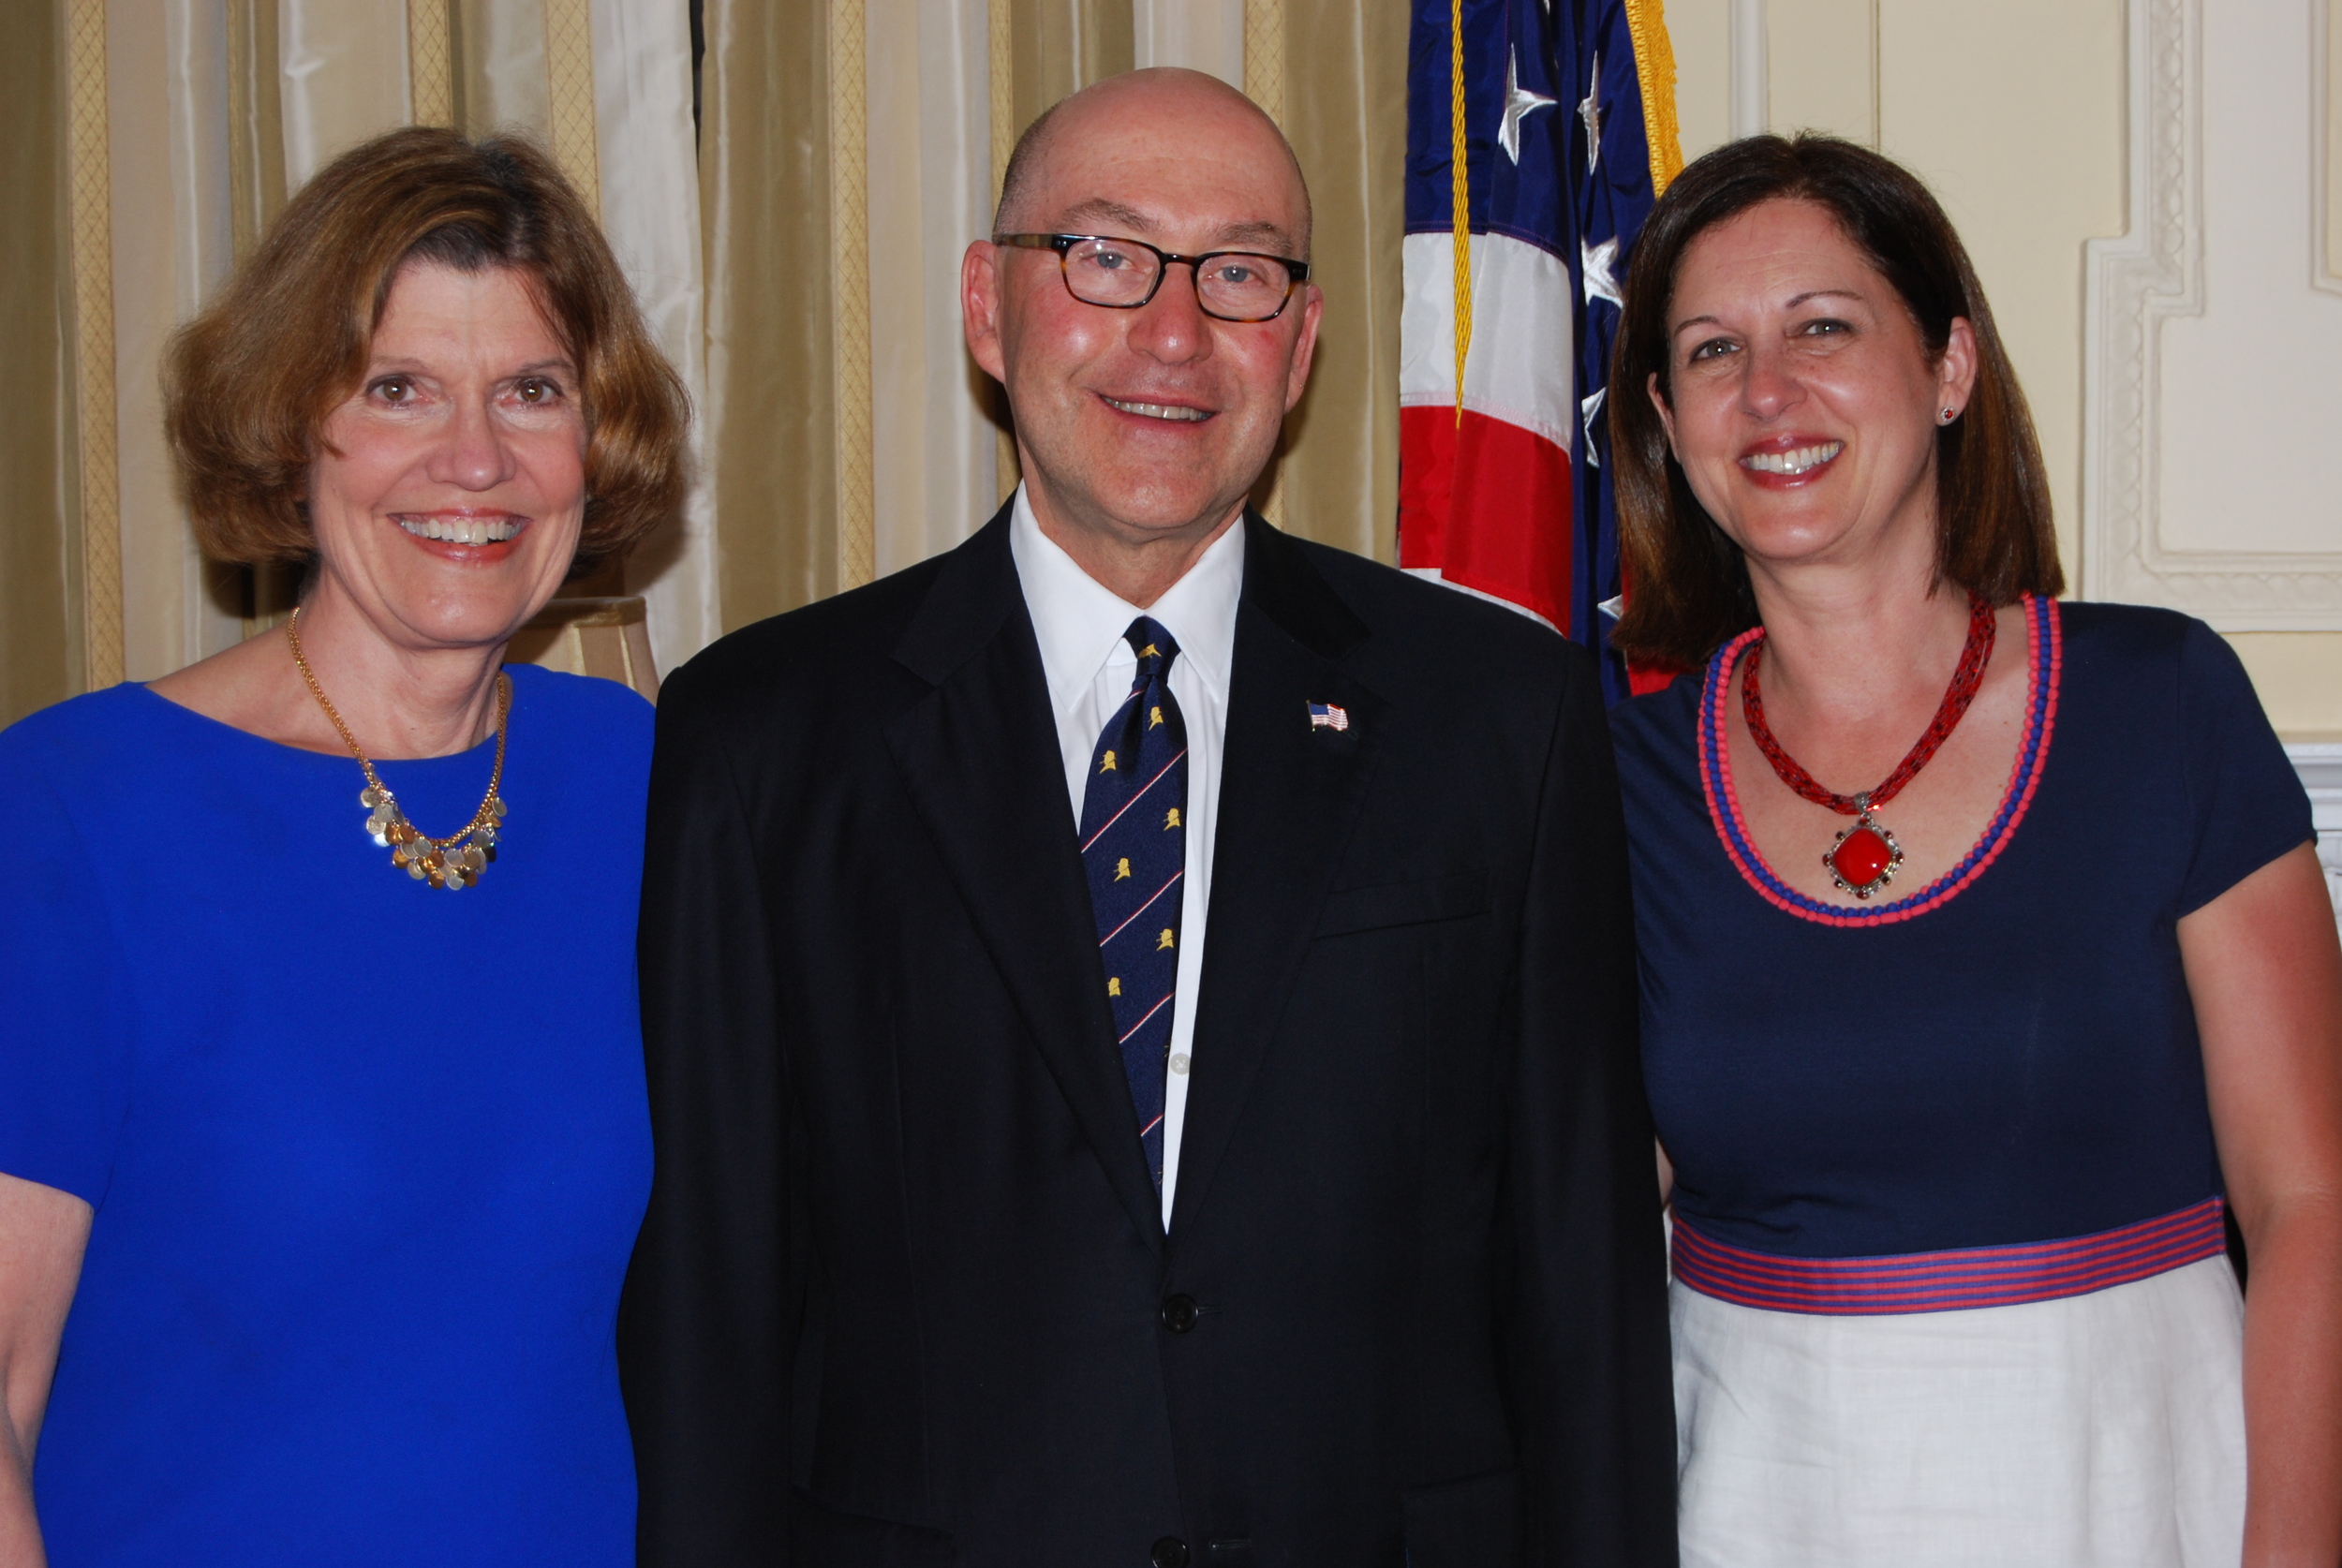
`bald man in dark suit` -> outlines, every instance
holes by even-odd
[[[1673,1437],[1659,1211],[1639,1073],[1622,822],[1595,673],[1583,652],[1527,619],[1278,532],[1244,507],[1306,378],[1324,302],[1308,279],[1309,204],[1289,149],[1259,111],[1209,77],[1154,70],[1102,82],[1055,110],[1019,146],[993,239],[970,246],[963,289],[971,350],[1010,391],[1026,482],[1009,506],[956,552],[724,640],[671,678],[660,709],[640,954],[659,1171],[622,1316],[621,1354],[642,1480],[642,1561],[652,1568],[742,1564],[1418,1568],[1673,1563]]]

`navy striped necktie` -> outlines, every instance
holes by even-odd
[[[1111,1009],[1145,1150],[1158,1192],[1163,1182],[1165,1076],[1174,1008],[1185,863],[1186,732],[1167,678],[1178,648],[1164,627],[1143,615],[1124,634],[1138,658],[1130,695],[1107,722],[1092,754],[1079,833]]]

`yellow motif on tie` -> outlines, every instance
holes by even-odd
[[[1171,928],[1163,928],[1160,934],[1157,951],[1172,949],[1175,945],[1174,933]]]
[[[1179,808],[1176,806],[1169,808],[1164,827],[1165,831],[1182,826]]]
[[[1159,657],[1159,650],[1156,644],[1150,643],[1140,651],[1139,658]]]
[[[1119,858],[1113,880],[1128,880],[1132,874],[1128,858]]]
[[[1107,994],[1111,997],[1119,998],[1122,994],[1119,977],[1109,977]]]
[[[1163,725],[1164,721],[1160,706],[1152,706],[1150,710],[1149,728]]]
[[[1117,765],[1116,752],[1110,748],[1103,754],[1101,773],[1116,771]]]

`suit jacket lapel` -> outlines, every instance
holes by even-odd
[[[894,657],[936,688],[886,728],[887,739],[908,791],[1073,1112],[1093,1145],[1111,1185],[1151,1246],[1162,1244],[1160,1204],[1146,1161],[1115,1036],[1089,902],[1039,652],[1008,545],[1008,510],[949,557]]]
[[[1181,1136],[1173,1222],[1175,1235],[1204,1202],[1269,1043],[1278,1030],[1340,856],[1352,832],[1380,741],[1386,701],[1349,674],[1339,658],[1370,632],[1325,582],[1302,550],[1256,517],[1249,516],[1245,580],[1238,617],[1214,844],[1212,880],[1192,1077]],[[1311,703],[1334,703],[1347,711],[1349,729],[1339,732],[1311,725]]]

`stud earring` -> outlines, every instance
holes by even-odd
[[[1956,417],[1956,411],[1951,407],[1948,407],[1942,409],[1938,422],[1948,426]]]

